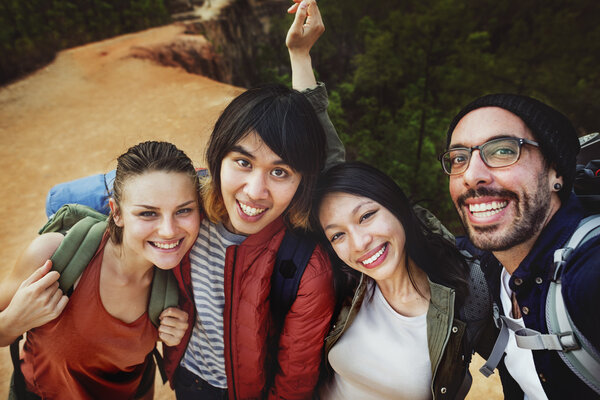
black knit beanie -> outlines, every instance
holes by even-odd
[[[450,144],[452,134],[456,126],[465,115],[476,109],[484,107],[497,107],[502,108],[516,115],[523,120],[532,133],[535,139],[540,144],[540,149],[547,163],[557,171],[558,175],[563,177],[563,187],[558,193],[561,201],[565,201],[571,192],[576,172],[576,157],[580,149],[577,133],[570,121],[560,112],[537,100],[526,96],[511,94],[491,94],[476,99],[463,108],[453,119],[448,129],[446,149]]]

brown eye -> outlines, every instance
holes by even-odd
[[[361,216],[359,222],[361,223],[366,220],[373,216],[378,211],[369,211]]]
[[[330,239],[331,244],[332,243],[336,241],[338,239],[344,234],[342,233],[337,233],[333,235],[332,235]]]

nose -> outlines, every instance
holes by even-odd
[[[469,187],[476,187],[491,182],[491,177],[490,168],[482,161],[480,150],[476,149],[472,152],[469,164],[467,168],[462,175],[463,176],[464,184]]]
[[[372,240],[370,233],[356,229],[349,232],[350,237],[353,248],[354,251],[358,252],[362,252],[367,249]]]
[[[165,216],[161,221],[158,232],[161,237],[166,238],[171,238],[175,236],[176,230],[175,223],[176,225],[174,218],[170,216]]]
[[[247,178],[247,180],[244,186],[244,192],[250,199],[255,200],[259,200],[267,198],[268,195],[267,184],[266,180],[263,174],[259,171],[253,171]]]

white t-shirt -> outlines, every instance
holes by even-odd
[[[531,350],[519,348],[516,343],[515,335],[513,331],[509,329],[509,339],[505,351],[506,355],[504,360],[507,370],[525,393],[524,400],[547,400],[547,397],[543,389],[536,371],[533,356]],[[501,285],[500,296],[505,316],[525,328],[523,318],[517,319],[512,318],[512,291],[509,286],[510,275],[507,270],[503,268],[501,275]]]
[[[332,381],[320,394],[323,399],[363,400],[372,399],[382,400],[389,399],[405,399],[416,400],[432,398],[431,387],[432,374],[427,341],[426,313],[415,317],[406,317],[395,312],[385,299],[377,286],[372,302],[368,300],[368,294],[352,324],[331,350],[327,358],[336,373]]]

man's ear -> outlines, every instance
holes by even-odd
[[[548,183],[549,189],[552,194],[552,192],[556,193],[561,191],[563,187],[563,177],[559,175],[555,168],[551,166],[548,170]]]
[[[121,213],[120,215],[120,210],[116,202],[113,198],[109,198],[109,206],[111,211],[111,215],[116,226],[123,228],[123,223]]]

